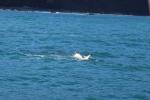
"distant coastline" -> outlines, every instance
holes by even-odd
[[[42,11],[59,12],[72,12],[87,13],[91,14],[91,15],[95,13],[106,14],[116,14],[129,15],[133,15],[148,16],[149,14],[148,0],[119,0],[121,1],[115,0],[105,0],[107,1],[101,0],[81,0],[83,1],[75,0],[38,0],[1,0],[0,3],[0,9],[6,9],[22,11]]]

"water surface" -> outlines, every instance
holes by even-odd
[[[75,100],[149,100],[150,98],[150,32],[150,17],[131,16],[109,15],[94,15],[71,13],[59,13],[25,12],[0,10],[0,99],[3,100]],[[78,61],[72,58],[72,54],[77,51],[84,55],[91,54],[92,58],[88,61]]]

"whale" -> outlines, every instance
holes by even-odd
[[[74,58],[81,61],[90,60],[88,59],[92,56],[90,55],[84,56],[79,53],[74,52],[76,53],[73,54],[73,58]]]

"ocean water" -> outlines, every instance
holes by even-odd
[[[102,14],[93,15],[73,13],[59,13],[37,12],[32,12],[0,10],[0,100],[150,100],[150,17],[134,16],[108,15],[100,15]],[[92,57],[87,61],[79,61],[73,58],[72,56],[75,52],[79,52],[83,55],[91,54]]]

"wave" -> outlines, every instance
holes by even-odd
[[[59,14],[72,15],[106,15],[115,16],[113,15],[118,16],[136,16],[131,14],[129,15],[127,15],[119,13],[112,14],[110,13],[111,14],[107,13],[109,14],[105,13],[107,14],[103,13],[99,13],[101,12],[97,13],[91,12],[93,13],[87,12],[67,12],[59,11],[61,12],[57,11],[45,11],[47,10],[43,11],[45,10],[41,11],[40,10],[36,10],[28,9],[30,10],[23,9],[21,10],[8,8],[6,9],[2,9],[1,7],[0,11],[9,11],[22,12],[27,12],[31,13],[31,12],[35,13],[39,13],[52,14]]]
[[[56,54],[24,54],[26,57],[40,59],[48,59],[61,60],[69,59],[69,56],[62,55]]]
[[[22,12],[35,13],[39,13],[52,14],[59,14],[72,15],[95,15],[95,13],[91,13],[93,14],[90,13],[78,12],[62,12],[64,11],[60,12],[56,11],[57,12],[53,11],[47,11],[33,10],[25,10],[11,9],[0,9],[0,11],[9,11]]]
[[[30,57],[37,57],[42,58],[47,57],[45,55],[35,54],[24,54],[25,56]]]

